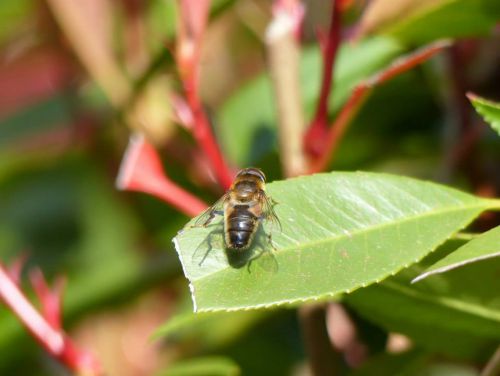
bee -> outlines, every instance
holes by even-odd
[[[248,249],[251,245],[259,226],[263,220],[269,220],[281,229],[281,224],[273,208],[276,203],[272,198],[266,195],[265,188],[266,178],[263,172],[257,168],[246,168],[239,171],[234,181],[228,191],[213,205],[204,212],[202,214],[195,223],[196,227],[200,226],[205,227],[209,225],[218,214],[224,216],[224,241],[227,249],[238,251],[243,251]],[[270,245],[274,248],[272,241],[271,234],[266,234]]]

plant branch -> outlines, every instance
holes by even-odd
[[[334,375],[338,374],[342,361],[341,355],[333,348],[328,335],[326,324],[326,309],[324,305],[317,304],[303,305],[299,310],[299,317],[305,345],[308,353],[310,368],[313,376],[330,375]]]
[[[64,33],[65,37],[69,40],[71,47],[83,65],[101,88],[112,104],[117,108],[121,107],[130,96],[132,91],[132,86],[121,70],[117,61],[112,52],[110,41],[110,30],[105,27],[110,15],[110,10],[104,2],[94,2],[58,0],[47,0],[48,5]]]
[[[450,45],[450,41],[438,41],[422,48],[414,52],[396,59],[390,66],[358,84],[352,92],[350,97],[341,109],[339,114],[333,122],[325,141],[325,148],[322,153],[317,159],[312,161],[310,167],[310,173],[314,173],[322,171],[326,168],[331,161],[338,146],[349,124],[358,111],[364,101],[371,92],[373,88],[390,79],[415,67]]]
[[[210,6],[210,0],[180,0],[180,15],[176,59],[187,101],[193,115],[193,134],[198,144],[204,152],[210,162],[214,172],[220,185],[225,189],[229,188],[233,179],[233,174],[223,156],[216,141],[212,131],[210,122],[205,112],[199,96],[199,66],[201,50],[201,44],[205,29]]]
[[[323,59],[323,63],[322,82],[315,114],[307,130],[304,141],[305,151],[312,156],[318,156],[324,148],[323,143],[328,132],[328,104],[333,85],[335,63],[339,46],[341,41],[342,2],[338,0],[332,0],[331,18],[329,32],[326,38],[320,34],[319,38]]]
[[[279,132],[280,152],[284,173],[288,177],[303,174],[306,168],[306,163],[302,148],[304,120],[300,91],[299,70],[300,49],[295,34],[298,20],[296,16],[299,12],[288,3],[284,5],[278,0],[273,8],[273,18],[267,30],[266,41],[269,57],[269,65],[272,83],[275,92]],[[297,2],[296,7],[303,6]]]
[[[25,296],[7,269],[0,262],[0,298],[18,318],[36,340],[44,347],[46,351],[74,372],[83,375],[101,375],[100,366],[96,359],[89,353],[76,347],[73,341],[60,329],[60,317],[61,285],[56,286],[55,290],[51,291],[47,285],[41,273],[32,274],[35,288],[41,301],[43,315],[38,312]]]
[[[194,216],[206,209],[207,204],[202,201],[176,184],[167,177],[163,169],[160,158],[153,146],[146,141],[143,135],[139,134],[135,134],[130,137],[129,145],[124,155],[116,183],[117,188],[122,190],[137,191],[147,193],[157,197],[186,215],[190,216]]]

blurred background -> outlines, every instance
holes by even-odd
[[[172,109],[173,100],[182,93],[173,53],[179,18],[178,2],[171,0],[1,0],[0,5],[0,260],[7,265],[22,254],[27,258],[26,270],[39,266],[49,281],[59,275],[66,276],[63,323],[76,342],[93,351],[103,364],[108,375],[159,375],[180,360],[200,357],[201,367],[213,367],[213,374],[237,374],[238,368],[248,375],[306,374],[305,352],[296,311],[288,309],[202,316],[176,321],[164,339],[153,341],[150,336],[171,317],[192,311],[187,284],[170,240],[190,218],[156,199],[143,194],[117,191],[114,184],[130,133],[140,129],[157,146],[170,179],[210,203],[222,193],[209,172],[203,156],[186,127],[180,126]],[[334,117],[356,83],[385,67],[398,56],[440,38],[458,38],[457,43],[428,62],[378,87],[363,107],[344,138],[329,169],[383,171],[436,180],[485,196],[498,196],[500,184],[500,145],[498,137],[474,112],[464,94],[470,90],[490,99],[500,99],[500,10],[497,1],[351,1],[343,17],[343,44],[337,63],[330,117]],[[271,2],[263,0],[213,0],[201,58],[201,96],[224,154],[233,167],[260,166],[271,180],[283,178],[279,160],[275,109],[266,63],[265,31],[272,17]],[[28,335],[11,312],[2,306],[0,310],[0,375],[63,375],[65,371]],[[306,119],[312,116],[318,96],[322,68],[316,32],[329,28],[331,3],[327,1],[305,1],[307,10],[302,32],[301,89]],[[387,332],[353,314],[372,339],[364,354],[381,352],[386,346]],[[466,354],[447,355],[473,363],[482,359],[477,347]],[[488,216],[476,225],[484,230],[499,222],[497,217]],[[359,364],[347,357],[346,364]]]

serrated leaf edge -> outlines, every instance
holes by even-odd
[[[181,259],[181,265],[183,272],[184,276],[187,276],[188,274],[181,257],[180,248],[177,237],[176,235],[172,240],[174,244],[174,247],[178,255],[179,259],[180,261]],[[188,280],[190,292],[193,304],[193,310],[194,312],[198,312],[197,308],[197,304],[195,296],[195,288],[193,284],[190,279],[186,277]]]
[[[332,298],[340,297],[345,294],[350,294],[359,289],[375,284],[379,284],[387,278],[395,275],[401,271],[407,268],[414,263],[417,263],[434,250],[451,238],[458,232],[472,222],[477,216],[473,216],[463,227],[458,229],[447,237],[440,243],[426,252],[419,258],[415,259],[413,263],[404,265],[398,269],[391,272],[371,282],[362,284],[352,289],[337,293],[327,293],[312,297],[291,299],[285,300],[275,301],[271,303],[259,304],[250,306],[246,306],[225,308],[198,308],[195,304],[194,308],[194,312],[220,312],[246,311],[256,309],[263,309],[276,308],[280,306],[305,303],[306,302],[314,302],[333,299]],[[191,293],[193,293],[192,298],[195,302],[194,290],[194,286]],[[490,208],[486,207],[483,210]],[[478,210],[481,208],[479,205]]]

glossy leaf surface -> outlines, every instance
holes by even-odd
[[[257,308],[312,299],[321,299],[352,291],[383,279],[416,262],[474,219],[481,211],[499,206],[497,201],[478,198],[453,189],[413,179],[388,175],[358,172],[321,174],[268,184],[268,193],[279,203],[275,208],[283,228],[282,232],[265,227],[265,231],[272,234],[276,249],[272,252],[264,235],[258,236],[249,250],[239,255],[224,249],[220,218],[207,227],[186,228],[174,240],[186,277],[190,280],[195,310],[206,311]]]

